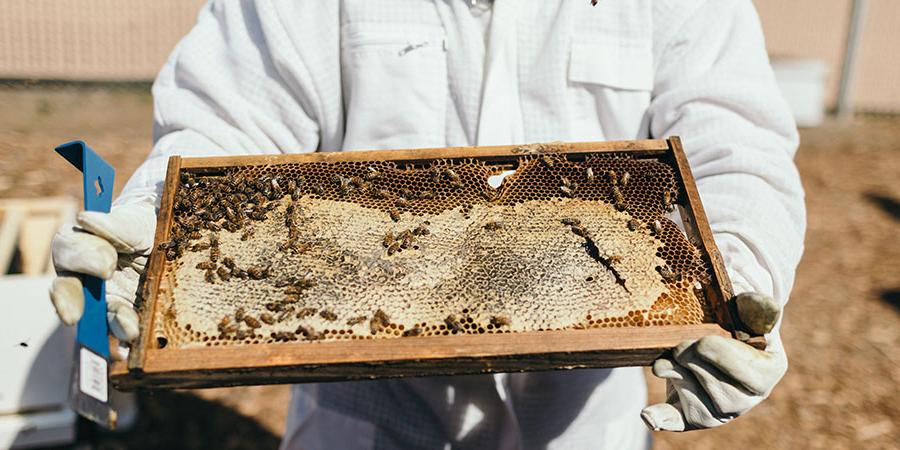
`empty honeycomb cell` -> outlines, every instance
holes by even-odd
[[[496,190],[486,181],[501,170],[476,160],[442,161],[421,165],[400,165],[387,161],[290,163],[273,165],[237,167],[217,172],[183,172],[176,197],[163,277],[172,295],[158,297],[171,303],[157,305],[156,333],[168,339],[168,347],[296,342],[312,343],[340,339],[381,339],[414,336],[496,333],[600,327],[647,326],[712,322],[709,306],[697,284],[708,286],[711,274],[700,253],[667,216],[664,191],[675,201],[681,197],[673,169],[664,162],[615,154],[591,155],[576,161],[560,154],[520,157],[517,170]],[[458,328],[450,330],[445,321],[451,315],[458,317]],[[494,319],[506,316],[509,325],[495,326]],[[216,266],[215,272],[197,268],[198,264]],[[578,220],[575,226],[565,225],[563,220]]]

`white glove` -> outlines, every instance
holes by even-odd
[[[769,337],[770,344],[765,351],[758,350],[738,340],[719,336],[708,336],[697,340],[683,342],[673,350],[673,359],[663,358],[656,360],[653,366],[654,375],[667,380],[667,402],[646,407],[641,414],[643,420],[652,430],[681,431],[716,427],[728,422],[748,411],[765,399],[787,370],[787,360],[777,336]],[[754,293],[739,294],[735,299],[740,319],[753,333],[761,335],[772,331],[781,313],[781,305],[768,296]]]
[[[55,236],[52,243],[52,257],[58,276],[51,285],[50,297],[61,321],[67,325],[73,325],[80,319],[84,308],[84,297],[80,274],[95,276],[106,280],[107,319],[112,332],[120,341],[129,342],[138,336],[138,317],[134,309],[137,287],[153,243],[156,220],[155,206],[149,201],[142,201],[112,208],[109,214],[87,211],[77,214],[77,226],[64,226]]]

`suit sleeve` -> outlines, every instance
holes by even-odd
[[[751,290],[770,295],[782,303],[787,301],[802,252],[805,227],[804,194],[793,158],[798,145],[797,130],[789,109],[777,87],[765,49],[764,39],[756,11],[749,0],[709,0],[697,2],[660,2],[653,21],[666,23],[657,27],[654,48],[656,64],[654,90],[649,115],[651,134],[656,137],[681,135],[716,242],[722,253],[736,292]]]
[[[162,187],[168,158],[173,155],[196,156],[213,156],[315,151],[320,143],[316,108],[320,102],[311,86],[307,70],[290,37],[286,33],[276,6],[268,2],[213,0],[201,10],[196,25],[177,45],[153,85],[154,113],[154,146],[149,156],[129,180],[117,204],[148,199],[157,203]]]

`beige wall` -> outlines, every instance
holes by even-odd
[[[148,80],[153,78],[176,42],[193,24],[202,0],[3,0],[0,18],[0,78],[99,80]],[[823,59],[829,68],[827,99],[832,107],[836,96],[851,0],[755,0],[765,30],[771,55]],[[855,104],[860,109],[900,112],[900,0],[869,0],[869,8],[858,56],[857,76],[854,84]]]
[[[769,52],[773,57],[784,56],[821,59],[825,61],[829,70],[827,95],[828,105],[833,106],[837,95],[851,3],[851,0],[755,0],[766,35]],[[869,6],[857,55],[856,78],[852,87],[855,108],[863,110],[900,112],[900,0],[869,0]]]
[[[146,80],[154,77],[177,41],[195,22],[202,0],[3,0],[0,15],[0,78],[87,80]]]

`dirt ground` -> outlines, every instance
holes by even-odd
[[[808,222],[806,249],[782,331],[790,359],[790,371],[769,399],[746,416],[719,429],[682,434],[656,433],[654,446],[659,449],[766,448],[897,448],[900,436],[900,239],[900,118],[864,117],[843,125],[829,123],[818,129],[802,130],[802,144],[797,159],[807,192]],[[0,198],[66,195],[80,197],[79,175],[51,151],[54,146],[72,139],[83,139],[118,168],[117,191],[150,149],[152,106],[146,86],[118,87],[0,86]],[[80,444],[98,448],[275,448],[283,430],[289,393],[285,385],[141,394],[141,419],[134,430],[118,435],[103,435],[82,424]],[[664,383],[650,378],[651,401],[662,400]]]

